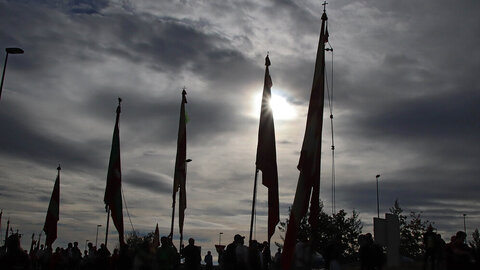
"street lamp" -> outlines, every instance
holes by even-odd
[[[193,160],[191,159],[186,159],[185,162],[186,162],[185,165],[185,175],[187,172],[187,164]]]
[[[221,236],[223,233],[224,232],[220,232],[219,235],[219,247],[221,244]]]
[[[7,64],[8,56],[10,54],[22,54],[24,53],[23,49],[19,48],[6,48],[6,54],[3,71],[0,86],[0,98],[1,100],[1,95],[3,87],[4,81],[5,72]]]
[[[96,238],[95,245],[97,248],[98,238],[98,231],[99,227],[103,226],[101,225],[97,225]]]
[[[465,235],[467,233],[466,230],[466,215],[464,212],[463,217],[464,225],[464,229]]]
[[[376,176],[376,183],[377,199],[377,216],[379,219],[379,193],[378,184],[378,180],[380,176],[379,174],[377,175]]]

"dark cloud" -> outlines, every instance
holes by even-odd
[[[77,14],[92,14],[99,13],[103,9],[109,6],[109,0],[59,0],[61,1],[55,0],[42,0],[38,1],[28,0],[22,0],[17,2],[33,5],[38,4],[43,4],[51,8],[57,8],[63,10],[67,12],[71,12]]]
[[[125,183],[135,187],[143,189],[143,190],[157,194],[170,194],[172,191],[172,184],[171,180],[162,175],[155,175],[151,173],[139,171],[140,170],[128,170],[122,177]]]
[[[146,227],[144,213],[149,212],[145,196],[170,195],[173,168],[177,136],[181,88],[187,86],[187,98],[189,155],[195,160],[189,167],[189,215],[195,216],[191,226],[206,226],[214,218],[218,226],[236,227],[232,221],[250,215],[250,194],[254,174],[245,163],[253,163],[255,147],[249,140],[258,129],[258,120],[248,117],[252,93],[262,87],[265,53],[269,50],[272,63],[270,70],[274,85],[299,109],[306,107],[311,87],[322,7],[320,2],[282,1],[259,2],[255,1],[206,3],[194,1],[128,3],[124,1],[86,1],[4,1],[0,3],[0,42],[6,47],[21,46],[27,53],[10,58],[0,108],[0,156],[3,162],[0,171],[2,198],[22,222],[41,225],[54,177],[39,177],[40,187],[22,193],[28,175],[44,175],[60,162],[66,169],[62,200],[68,209],[62,217],[62,229],[78,230],[87,235],[88,228],[75,225],[85,223],[93,228],[104,218],[103,196],[117,97],[123,98],[120,123],[124,185],[131,187],[126,195],[134,222],[141,219],[139,227]],[[475,71],[480,70],[478,3],[473,1],[453,4],[447,1],[412,3],[397,1],[338,1],[328,4],[330,43],[334,47],[335,119],[335,135],[337,154],[337,205],[369,215],[375,211],[375,187],[372,175],[381,170],[381,204],[384,211],[398,197],[405,209],[422,211],[446,231],[454,228],[451,219],[463,211],[476,222],[479,214],[474,208],[477,174],[479,115],[478,76]],[[300,115],[292,130],[286,130],[280,120],[275,125],[282,139],[276,144],[289,155],[278,155],[279,164],[291,164],[281,169],[285,179],[280,183],[281,209],[287,210],[291,203],[298,174],[296,167],[300,149],[284,148],[301,142],[303,135],[289,135],[295,129],[304,129],[304,115]],[[266,216],[266,199],[258,201],[258,216]],[[322,179],[322,195],[330,192],[330,181]],[[15,206],[14,201],[19,197],[42,203],[38,208],[26,199]],[[38,213],[38,217],[23,217],[28,212]],[[327,146],[323,163],[329,163]],[[326,208],[330,201],[324,197]]]
[[[42,165],[49,166],[60,163],[66,164],[68,167],[83,170],[87,169],[92,170],[100,168],[105,162],[97,158],[102,154],[96,152],[100,149],[109,149],[109,145],[100,145],[90,142],[80,144],[71,139],[52,134],[47,133],[35,123],[31,123],[25,111],[18,107],[14,109],[7,104],[2,104],[2,114],[0,114],[0,121],[3,132],[0,136],[0,142],[2,145],[2,154],[12,158],[18,158],[31,161]]]

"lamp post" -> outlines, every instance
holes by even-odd
[[[464,228],[465,235],[467,233],[466,230],[466,214],[464,212],[463,216]]]
[[[221,236],[223,233],[224,232],[220,232],[219,235],[219,247],[221,244]]]
[[[6,55],[4,64],[2,76],[0,86],[0,98],[1,100],[1,95],[3,87],[4,82],[5,72],[7,64],[8,56],[10,54],[22,54],[24,53],[23,49],[19,48],[6,48],[5,51],[6,51]]]
[[[377,175],[376,176],[376,184],[377,200],[377,218],[379,218],[379,193],[378,184],[378,180],[380,176],[379,174]]]
[[[97,225],[96,238],[95,245],[97,248],[98,238],[98,231],[99,227],[103,226],[101,225]]]

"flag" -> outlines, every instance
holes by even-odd
[[[315,69],[310,99],[305,133],[299,163],[297,167],[300,172],[293,204],[290,212],[290,216],[284,243],[284,250],[282,256],[282,266],[284,270],[291,270],[297,237],[297,233],[302,219],[306,215],[310,200],[310,214],[309,221],[312,232],[316,231],[320,208],[319,206],[320,176],[321,146],[324,103],[325,43],[327,39],[325,30],[327,18],[325,11],[323,12],[321,30],[316,59]]]
[[[57,175],[53,190],[51,197],[43,230],[46,236],[46,240],[45,245],[50,247],[57,238],[57,225],[59,218],[59,214],[60,192],[60,172],[61,168],[58,165],[57,171]]]
[[[109,164],[107,176],[107,181],[104,198],[104,202],[106,205],[106,209],[111,211],[111,216],[114,224],[118,232],[119,236],[119,240],[121,244],[125,244],[124,239],[123,213],[122,206],[121,183],[121,171],[120,152],[119,129],[119,118],[121,110],[121,100],[119,97],[119,104],[116,110],[116,120],[114,128]]]
[[[156,227],[153,239],[153,248],[154,246],[156,248],[160,246],[160,242],[159,231],[158,224],[157,222]]]
[[[182,97],[180,115],[178,135],[177,144],[177,150],[174,175],[173,199],[175,202],[175,197],[178,190],[180,190],[179,195],[179,231],[181,236],[183,236],[184,214],[186,207],[186,121],[185,104],[187,103],[186,96],[186,92],[184,88],[182,92]]]
[[[278,186],[278,174],[276,158],[275,131],[272,111],[270,105],[272,81],[269,72],[269,67],[271,64],[268,55],[266,56],[265,63],[266,67],[265,72],[264,87],[263,92],[259,127],[257,151],[256,162],[256,168],[262,171],[262,184],[268,188],[268,240],[270,240],[275,231],[275,227],[279,221],[279,209]]]

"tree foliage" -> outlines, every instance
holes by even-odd
[[[390,210],[391,213],[397,215],[399,219],[400,229],[400,255],[414,259],[418,259],[422,257],[424,252],[422,245],[423,245],[423,234],[431,223],[428,220],[422,221],[421,217],[421,213],[417,213],[413,211],[410,212],[409,216],[403,214],[403,210],[400,206],[398,199],[394,201],[394,206]]]
[[[480,234],[478,228],[472,233],[472,240],[469,241],[469,244],[476,261],[480,261]]]
[[[343,209],[332,215],[327,214],[323,210],[323,205],[321,202],[320,207],[320,212],[318,222],[318,228],[313,238],[312,231],[310,224],[308,223],[309,213],[301,220],[299,231],[297,235],[299,239],[304,238],[309,239],[316,239],[314,245],[320,254],[325,254],[326,249],[330,244],[335,243],[339,249],[340,253],[345,261],[349,261],[354,259],[359,248],[357,240],[361,232],[363,226],[358,213],[354,210],[349,217]],[[288,217],[284,222],[280,222],[278,227],[280,232],[285,233],[289,221]],[[278,247],[283,245],[276,243]]]
[[[143,236],[139,235],[134,232],[129,234],[128,234],[126,238],[126,243],[129,248],[130,249],[135,251],[139,249],[144,245],[148,245],[152,243],[153,242],[154,232],[150,232]]]
[[[469,241],[470,246],[471,248],[476,250],[480,250],[480,234],[478,228],[472,233],[472,239],[474,240]]]

